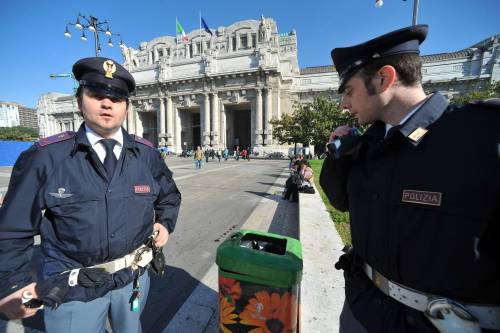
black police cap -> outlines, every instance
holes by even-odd
[[[135,90],[135,81],[133,77],[123,66],[111,59],[102,57],[92,57],[78,60],[73,66],[72,70],[75,78],[81,86],[83,86],[101,95],[119,98],[128,98],[131,93]]]
[[[339,75],[340,83],[338,92],[342,93],[345,85],[356,72],[373,60],[396,54],[413,53],[419,54],[419,45],[425,40],[428,29],[428,25],[416,25],[388,33],[363,43],[349,47],[340,48],[336,48],[331,51],[332,59]]]

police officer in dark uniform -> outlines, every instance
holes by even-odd
[[[21,154],[13,168],[11,180],[0,214],[0,311],[10,318],[22,318],[32,316],[38,309],[35,300],[40,300],[46,305],[44,313],[46,331],[51,332],[104,332],[107,315],[115,332],[137,332],[141,330],[139,318],[149,290],[148,268],[161,266],[161,249],[174,229],[179,209],[181,196],[172,178],[172,174],[153,145],[145,139],[129,134],[121,126],[126,118],[129,95],[135,90],[135,81],[129,72],[111,59],[95,57],[78,60],[73,67],[73,74],[80,84],[77,94],[78,107],[85,121],[77,132],[67,132],[43,139]],[[30,265],[30,258],[33,247],[33,235],[41,235],[41,267],[36,283]]]
[[[340,78],[339,92],[342,96],[342,106],[350,111],[360,124],[372,124],[361,136],[354,128],[340,126],[330,135],[330,153],[323,166],[319,182],[336,209],[350,212],[353,248],[341,257],[335,267],[345,269],[346,299],[340,320],[340,332],[492,332],[500,330],[500,163],[499,155],[500,107],[498,100],[483,101],[459,107],[450,106],[446,98],[437,92],[426,96],[421,83],[421,60],[419,56],[419,44],[424,41],[428,29],[427,25],[418,25],[392,32],[359,45],[333,49],[332,58]]]

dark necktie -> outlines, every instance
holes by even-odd
[[[105,149],[106,153],[106,155],[104,159],[104,163],[103,163],[109,179],[111,179],[114,173],[115,168],[117,161],[116,157],[113,151],[114,147],[117,142],[116,140],[112,139],[102,139],[100,142],[102,143]]]

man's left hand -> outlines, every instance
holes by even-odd
[[[169,238],[169,233],[167,229],[161,224],[159,223],[155,223],[153,227],[154,231],[158,231],[158,233],[155,239],[155,246],[159,248],[159,247],[163,247],[167,242]]]

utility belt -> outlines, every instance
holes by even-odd
[[[28,295],[24,296],[23,304],[28,307],[39,307],[42,303],[52,308],[56,308],[63,303],[75,300],[81,300],[88,301],[103,296],[109,291],[121,288],[133,281],[133,287],[132,296],[130,300],[132,311],[139,311],[139,294],[140,290],[139,281],[139,277],[148,269],[153,273],[157,275],[164,275],[165,259],[161,248],[156,247],[154,243],[158,232],[154,232],[148,239],[145,244],[128,254],[120,258],[102,264],[69,270],[52,276],[45,280],[38,282],[37,287],[38,299],[34,299]],[[72,288],[77,286],[82,288]]]
[[[425,315],[440,332],[449,333],[459,332],[462,333],[475,333],[481,332],[481,328],[495,330],[500,330],[500,306],[496,305],[471,304],[458,302],[441,296],[425,293],[408,287],[392,281],[388,279],[369,265],[364,262],[363,270],[376,287],[386,295],[403,304],[413,309],[423,312]]]
[[[109,274],[113,274],[123,269],[130,267],[134,272],[140,268],[145,268],[153,259],[153,249],[145,245],[141,245],[140,247],[128,254],[122,257],[116,259],[109,262],[88,267],[86,268],[93,268],[102,269]],[[68,279],[68,283],[70,287],[78,285],[78,276],[81,268],[71,270]]]

